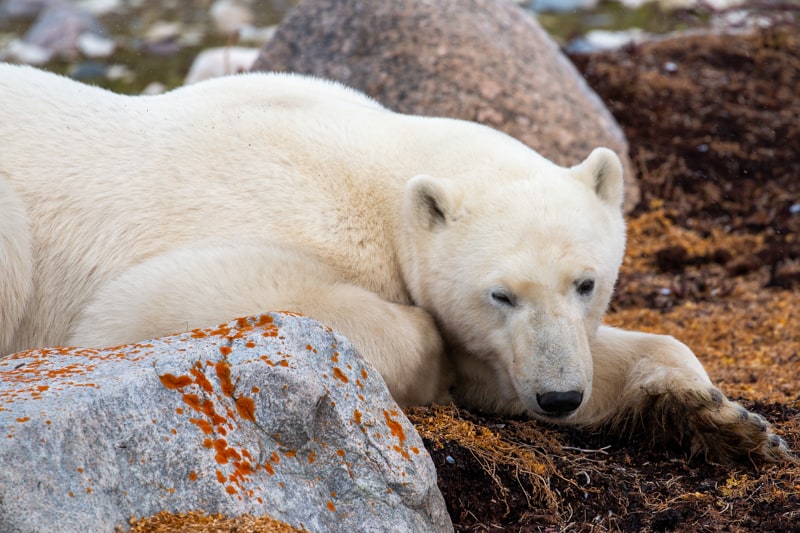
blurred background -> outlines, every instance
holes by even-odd
[[[255,58],[257,49],[270,37],[275,26],[299,0],[0,0],[0,60],[35,65],[125,93],[157,93],[182,84],[214,75],[246,70]],[[611,49],[646,39],[650,36],[691,29],[713,28],[737,31],[771,23],[769,18],[792,16],[792,11],[770,12],[769,7],[780,2],[760,1],[755,13],[754,3],[735,0],[530,0],[517,3],[538,20],[565,50],[574,53]],[[221,51],[200,54],[221,47]]]

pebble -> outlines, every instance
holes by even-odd
[[[182,24],[178,22],[170,22],[160,21],[153,24],[146,32],[144,36],[146,42],[150,44],[155,44],[178,39],[182,32]]]
[[[0,56],[0,59],[10,59],[16,62],[31,65],[41,65],[45,64],[51,60],[53,56],[53,51],[41,47],[37,45],[26,43],[19,39],[13,39]]]
[[[121,0],[80,0],[75,4],[80,7],[91,13],[95,16],[102,16],[111,13],[118,13],[124,9],[123,4]]]
[[[155,55],[171,55],[177,52],[180,48],[179,39],[183,29],[183,25],[178,22],[167,22],[159,21],[152,25],[145,34],[142,49],[146,52]]]
[[[216,29],[216,31],[224,35],[232,35],[237,33],[245,26],[251,26],[254,18],[252,10],[246,5],[241,2],[234,0],[217,0],[212,5],[210,9],[210,15]]]
[[[204,50],[195,58],[184,82],[187,85],[211,78],[248,71],[255,61],[259,53],[259,48],[231,47],[221,47]]]
[[[581,38],[588,50],[586,51],[607,51],[619,49],[630,44],[634,44],[642,41],[646,39],[647,34],[638,28],[634,28],[623,31],[591,30]]]
[[[90,80],[97,80],[106,78],[108,69],[107,66],[101,63],[93,61],[86,61],[77,64],[69,70],[69,76],[74,79],[85,81]]]
[[[275,25],[264,27],[257,27],[246,25],[240,28],[238,35],[240,42],[252,43],[255,44],[262,45],[272,38],[277,29],[277,25]]]
[[[141,94],[146,95],[155,95],[164,93],[168,89],[165,85],[159,82],[152,82],[147,85],[144,89]]]
[[[87,57],[94,58],[101,58],[110,56],[115,49],[116,45],[115,41],[111,39],[95,34],[86,32],[80,35],[77,42],[77,46],[81,53]]]
[[[535,0],[527,4],[528,8],[534,11],[563,12],[581,9],[593,9],[599,4],[599,0]]]

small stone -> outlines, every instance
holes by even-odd
[[[600,0],[534,0],[531,2],[526,2],[525,5],[534,11],[557,12],[563,12],[586,9],[591,9],[597,6]]]
[[[2,58],[10,58],[16,62],[31,65],[42,65],[50,61],[54,55],[53,51],[34,44],[28,44],[18,39],[14,39],[3,52]]]
[[[106,74],[107,79],[112,80],[121,80],[132,81],[135,77],[134,72],[129,69],[126,65],[116,64],[108,67]]]
[[[146,95],[152,95],[161,94],[167,91],[167,87],[163,83],[157,82],[151,82],[142,90],[141,94]]]
[[[76,64],[69,70],[69,76],[74,79],[84,81],[96,80],[106,78],[108,67],[102,63],[91,61],[87,61]]]
[[[151,26],[145,34],[142,48],[145,52],[156,55],[171,55],[175,53],[180,49],[179,40],[183,30],[183,25],[178,22],[158,22]]]
[[[75,4],[79,7],[91,13],[96,16],[100,16],[112,13],[118,14],[125,9],[125,7],[121,0],[80,0]]]
[[[250,43],[257,44],[260,46],[264,44],[273,37],[277,29],[277,25],[275,25],[264,27],[255,27],[247,25],[241,27],[238,34],[239,42],[244,43]]]
[[[184,83],[187,85],[211,78],[249,71],[258,56],[259,49],[255,48],[233,47],[221,47],[205,50],[196,57],[191,66]]]
[[[242,27],[251,25],[253,21],[253,14],[250,8],[239,1],[233,0],[217,0],[212,5],[210,9],[211,18],[217,31],[224,35],[230,35],[238,33]]]
[[[155,23],[149,28],[145,34],[145,40],[149,43],[155,43],[173,40],[176,40],[180,35],[182,31],[182,24],[178,22],[166,22],[160,21]]]
[[[77,46],[81,53],[90,58],[100,58],[110,56],[113,52],[116,46],[115,41],[111,39],[92,33],[87,32],[80,35],[77,42]]]

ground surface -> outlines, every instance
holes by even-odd
[[[769,418],[793,449],[800,449],[800,90],[800,33],[795,25],[747,37],[693,37],[648,44],[608,54],[572,58],[624,128],[642,181],[643,203],[629,219],[629,249],[608,322],[621,327],[672,334],[692,346],[724,393]],[[687,458],[679,448],[668,445],[656,450],[636,441],[619,441],[606,435],[562,430],[526,421],[480,416],[451,408],[411,410],[409,414],[423,434],[436,463],[441,487],[457,530],[554,531],[800,531],[800,465],[708,464],[701,458]]]

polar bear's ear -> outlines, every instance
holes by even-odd
[[[612,150],[605,148],[595,148],[583,162],[571,168],[573,175],[591,187],[604,202],[615,207],[621,207],[623,199],[623,169],[620,159]]]
[[[453,181],[445,178],[437,178],[427,175],[417,175],[406,183],[404,194],[404,206],[405,216],[411,218],[420,226],[427,229],[433,229],[457,218],[457,211],[460,205],[461,194],[459,189]]]

